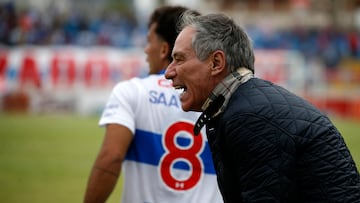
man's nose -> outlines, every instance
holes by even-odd
[[[170,63],[166,69],[165,74],[165,78],[168,79],[173,79],[176,75],[176,70],[174,65],[172,64],[174,63]]]

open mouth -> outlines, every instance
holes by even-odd
[[[182,86],[178,85],[179,86],[174,86],[174,87],[180,95],[181,94],[182,94],[186,92],[187,90],[186,86]]]

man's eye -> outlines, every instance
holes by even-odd
[[[182,61],[183,61],[183,59],[179,57],[176,57],[174,60],[178,63]]]
[[[178,60],[177,59],[176,64],[181,64],[185,61],[181,60]]]

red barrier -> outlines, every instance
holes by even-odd
[[[318,98],[309,96],[305,98],[311,103],[317,107],[322,111],[342,117],[347,118],[353,119],[360,120],[360,98],[352,98],[330,97],[326,97]]]
[[[41,88],[41,79],[40,74],[38,69],[38,65],[33,56],[30,55],[32,54],[29,54],[24,57],[20,70],[20,83],[22,87],[28,84],[34,84],[36,88]]]
[[[360,98],[359,98],[353,102],[351,107],[351,111],[354,119],[359,120],[360,122]]]
[[[75,63],[74,58],[70,56],[72,55],[66,54],[67,55],[61,54],[56,54],[52,60],[51,63],[51,69],[50,67],[52,85],[55,87],[60,84],[65,84],[70,87],[74,84],[76,75]]]
[[[8,63],[8,59],[7,52],[5,51],[0,51],[0,78],[5,77],[6,70]]]

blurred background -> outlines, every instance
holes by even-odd
[[[144,59],[143,48],[146,42],[147,20],[149,15],[155,7],[164,4],[181,4],[198,10],[203,13],[224,12],[230,15],[246,29],[252,39],[256,53],[256,75],[282,85],[307,98],[323,110],[339,116],[360,119],[360,6],[360,1],[356,0],[204,0],[195,1],[187,0],[180,1],[172,0],[78,0],[74,1],[36,0],[29,1],[21,0],[1,1],[0,8],[0,94],[3,111],[49,112],[68,111],[87,115],[99,113],[113,85],[118,81],[132,77],[146,75],[147,69]]]
[[[360,73],[360,0],[162,0],[0,0],[0,196],[6,202],[80,202],[83,194],[90,169],[102,139],[103,129],[97,128],[97,121],[112,88],[117,82],[137,76],[144,77],[148,71],[143,50],[146,43],[146,37],[148,17],[155,7],[166,4],[183,5],[198,10],[202,13],[222,12],[231,16],[244,27],[252,39],[256,54],[255,75],[269,80],[285,87],[310,101],[330,116],[338,126],[346,140],[358,165],[360,160]],[[117,191],[109,202],[118,202],[119,196]]]

